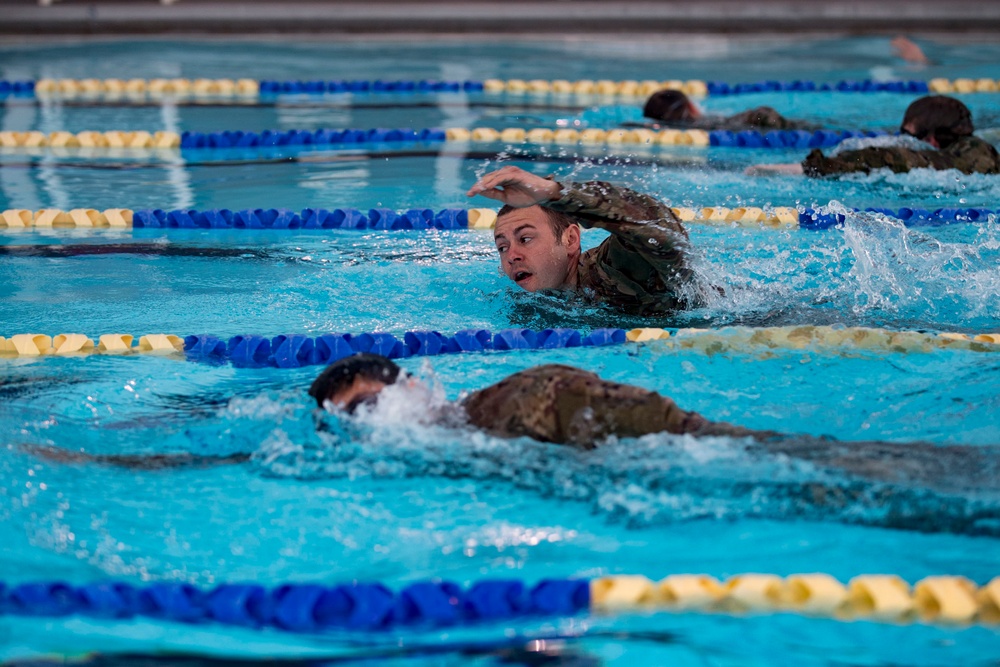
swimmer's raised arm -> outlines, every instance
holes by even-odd
[[[689,260],[690,244],[687,232],[669,207],[652,196],[600,181],[564,185],[559,199],[542,204],[547,208],[570,215],[584,227],[604,229],[613,235],[592,253],[591,261],[582,269],[603,276],[596,284],[617,284],[619,292],[636,294],[647,291],[651,296],[650,303],[660,300],[657,307],[672,310],[683,305],[683,300],[677,297],[679,289],[690,281],[693,275]],[[618,276],[617,282],[610,277]]]
[[[485,175],[467,191],[467,196],[472,197],[478,194],[501,202],[515,208],[523,208],[557,199],[561,196],[562,186],[555,181],[540,177],[513,166],[507,166]]]
[[[897,56],[911,63],[926,65],[931,62],[916,43],[904,36],[900,35],[893,39],[890,44]]]

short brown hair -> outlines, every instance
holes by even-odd
[[[579,224],[576,220],[568,214],[550,209],[546,207],[542,206],[540,207],[545,214],[550,227],[555,235],[557,243],[561,243],[562,234],[572,225]],[[509,205],[504,205],[500,210],[497,215],[498,220],[502,217],[519,209]]]
[[[901,131],[922,139],[933,135],[941,148],[945,148],[961,137],[971,135],[974,129],[970,110],[961,101],[950,97],[937,95],[923,97],[910,104],[905,113],[901,126]],[[912,133],[902,129],[908,126],[912,127]]]
[[[317,402],[318,407],[323,407],[323,403],[336,393],[350,387],[358,376],[390,385],[396,382],[400,373],[400,367],[387,358],[380,355],[365,353],[358,353],[338,360],[332,363],[323,370],[310,386],[309,393]]]
[[[643,116],[655,120],[667,122],[680,122],[693,120],[689,107],[690,101],[686,94],[680,91],[669,89],[658,91],[648,98],[643,109]]]

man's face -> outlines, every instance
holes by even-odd
[[[901,133],[912,136],[929,144],[939,149],[939,145],[933,132],[918,130],[914,122],[905,123],[901,128]]]
[[[561,239],[557,239],[543,209],[538,205],[515,210],[497,220],[494,234],[503,272],[518,285],[529,292],[563,287],[566,283],[571,261],[576,259],[574,243],[579,244],[578,234],[573,235],[574,225],[564,232]]]
[[[376,402],[380,393],[387,385],[383,382],[358,375],[349,386],[332,393],[327,400],[351,415],[362,405],[371,405]]]

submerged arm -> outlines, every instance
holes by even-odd
[[[246,463],[251,459],[250,455],[241,453],[226,455],[198,455],[185,453],[167,454],[123,454],[89,454],[85,452],[67,450],[60,447],[27,444],[22,446],[22,450],[49,461],[68,464],[92,463],[135,470],[155,470],[181,468],[197,468]]]

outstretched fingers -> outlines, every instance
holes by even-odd
[[[501,188],[517,182],[517,179],[513,178],[510,172],[505,168],[485,175],[475,184],[470,189],[466,194],[470,197],[480,194],[487,196],[496,195],[498,191],[502,192]],[[499,198],[495,196],[491,198]]]
[[[468,196],[482,195],[516,207],[525,207],[558,198],[561,186],[555,182],[532,174],[516,167],[508,166],[485,175],[467,192]]]

